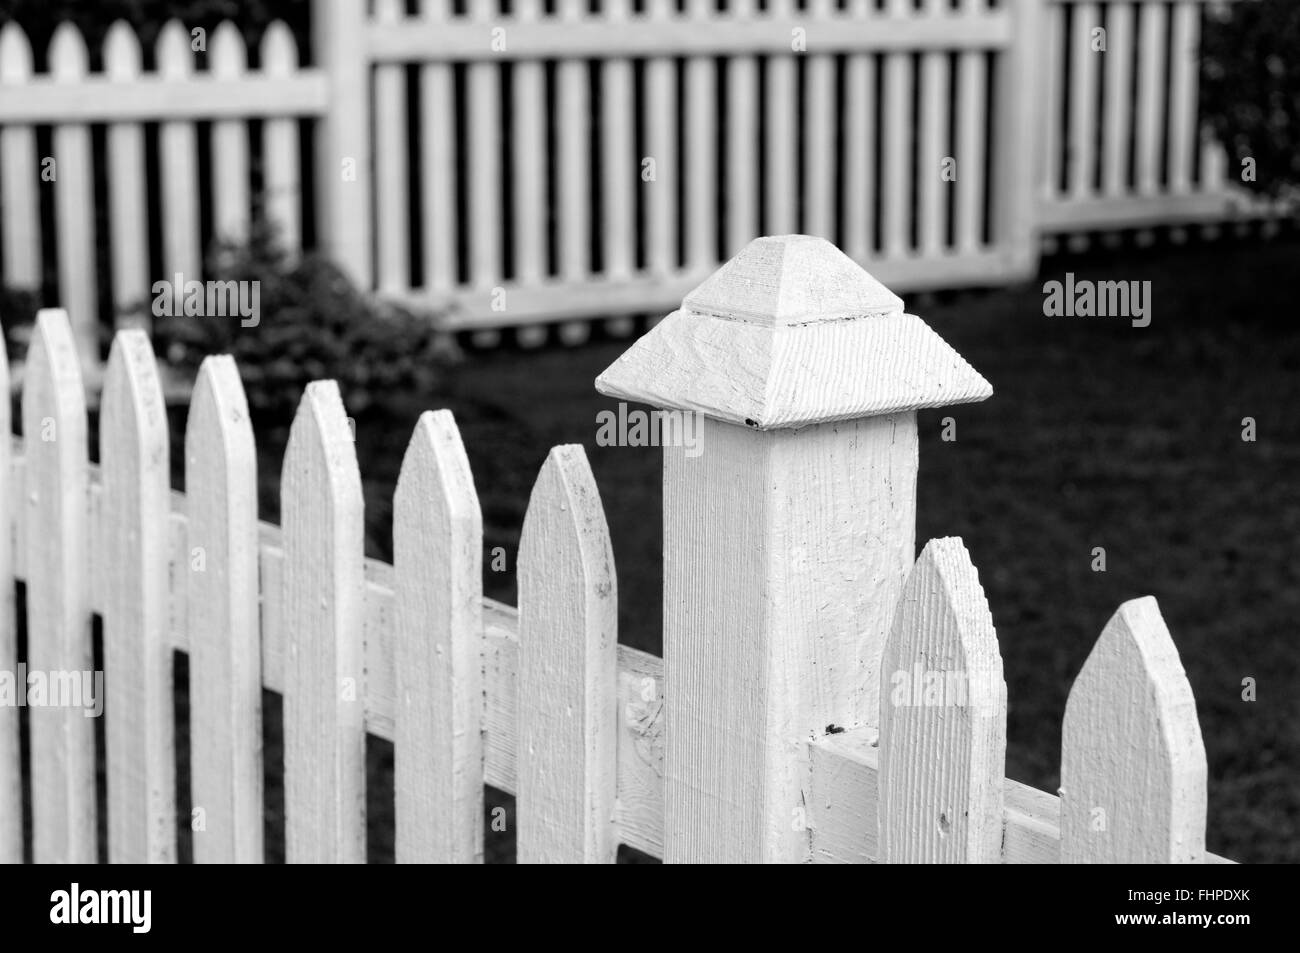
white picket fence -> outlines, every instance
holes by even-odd
[[[363,507],[358,461],[337,386],[317,381],[304,394],[283,460],[280,527],[258,522],[255,443],[236,367],[227,356],[207,359],[194,388],[185,438],[185,495],[170,490],[168,428],[153,354],[142,330],[118,331],[105,377],[98,466],[87,464],[87,415],[72,327],[64,311],[41,312],[23,376],[22,437],[0,449],[0,525],[12,527],[13,548],[0,547],[0,578],[26,582],[28,669],[60,673],[91,669],[91,613],[102,617],[109,860],[174,861],[176,849],[172,651],[189,652],[194,859],[204,862],[263,859],[261,688],[284,695],[285,847],[289,861],[365,860],[365,733],[393,741],[397,860],[481,861],[484,784],[516,794],[518,860],[610,862],[620,842],[672,861],[1220,862],[1205,851],[1206,761],[1191,690],[1153,598],[1125,602],[1104,629],[1071,692],[1064,720],[1061,798],[1004,778],[1006,691],[997,639],[978,576],[959,538],[931,540],[916,559],[917,410],[988,398],[990,385],[884,287],[822,238],[756,239],[597,379],[602,393],[704,415],[698,453],[677,445],[664,447],[664,660],[618,644],[616,572],[600,496],[581,445],[554,447],[533,488],[518,552],[519,610],[482,598],[482,521],[473,478],[451,413],[424,413],[409,444],[394,497],[394,566],[363,558]],[[33,850],[36,861],[96,860],[95,732],[80,708],[29,708]],[[23,858],[18,708],[0,706],[0,860]],[[1,586],[0,672],[16,668],[13,585]]]
[[[1202,136],[1196,97],[1196,58],[1210,0],[1095,2],[1084,0],[923,0],[770,0],[760,12],[755,1],[670,0],[601,0],[599,13],[567,0],[547,14],[539,0],[515,0],[507,17],[494,1],[421,0],[415,17],[397,0],[321,0],[313,6],[313,67],[301,67],[292,36],[280,23],[266,33],[253,71],[238,31],[225,23],[207,39],[208,68],[196,72],[189,31],[171,22],[156,40],[156,68],[143,71],[140,44],[125,24],[114,26],[103,49],[104,70],[89,74],[86,43],[69,23],[55,32],[45,72],[34,73],[31,44],[12,22],[0,33],[0,282],[19,287],[41,286],[40,203],[45,157],[37,153],[36,127],[52,128],[59,302],[79,321],[83,356],[96,352],[91,326],[101,315],[94,283],[79,280],[96,266],[95,209],[107,207],[111,311],[146,300],[153,280],[200,276],[202,248],[214,237],[243,235],[251,208],[250,167],[261,168],[270,212],[295,250],[312,215],[319,244],[366,287],[419,307],[452,307],[450,327],[492,328],[665,310],[756,235],[800,232],[827,237],[900,290],[996,284],[1033,275],[1042,236],[1167,223],[1216,222],[1252,206],[1230,189],[1221,147]],[[95,195],[90,127],[107,126],[108,194]],[[302,195],[300,119],[314,123],[315,194]],[[159,123],[156,183],[145,170],[145,123]],[[145,210],[152,191],[159,196],[161,235],[151,243]],[[210,173],[200,174],[198,142],[208,140]],[[250,127],[262,124],[261,155],[251,155]],[[211,196],[211,222],[199,221],[200,195]],[[1097,27],[1106,29],[1106,52],[1093,52]]]

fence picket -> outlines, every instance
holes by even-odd
[[[479,60],[470,64],[467,71],[469,122],[468,178],[471,285],[480,292],[492,289],[501,282],[501,193],[502,179],[499,136],[500,116],[500,66],[491,60]],[[470,0],[471,18],[485,25],[496,21],[497,6],[494,0]]]
[[[162,257],[166,280],[173,281],[178,273],[186,281],[199,279],[202,271],[202,255],[199,231],[199,197],[196,128],[190,120],[169,120],[161,123],[159,130],[159,169],[161,181]],[[182,84],[192,76],[194,68],[189,35],[181,21],[172,19],[164,25],[156,41],[156,57],[159,76],[165,81]]]
[[[185,436],[188,562],[177,570],[186,579],[189,646],[192,805],[203,812],[203,825],[193,825],[193,857],[197,863],[260,863],[263,858],[263,795],[261,703],[262,671],[258,608],[259,587],[256,450],[246,399],[234,361],[228,356],[210,356],[203,361],[193,390]]]
[[[558,195],[556,199],[559,272],[562,279],[574,282],[585,280],[590,273],[591,216],[589,210],[590,144],[592,136],[587,62],[567,59],[558,63],[556,72],[557,94],[556,116],[565,117],[556,130],[556,160],[561,174],[556,177]],[[584,18],[585,4],[578,0],[559,0],[558,11],[561,20],[576,23]]]
[[[363,498],[353,442],[337,385],[332,380],[309,383],[291,427],[281,478],[284,573],[285,686],[284,708],[286,855],[288,862],[357,863],[365,860],[365,777],[363,633]]]
[[[457,212],[456,199],[455,106],[452,67],[448,62],[432,62],[421,65],[419,72],[421,87],[421,162],[423,193],[422,207],[425,287],[431,290],[446,291],[458,284]],[[421,14],[426,22],[442,22],[450,3],[446,0],[421,0]]]
[[[41,281],[41,250],[37,152],[34,127],[27,125],[2,125],[0,129],[0,201],[6,213],[0,217],[0,228],[3,232],[3,276],[6,284],[21,288],[39,288]],[[33,65],[32,49],[26,35],[13,20],[0,27],[0,86],[21,87],[30,81]]]
[[[807,125],[803,138],[804,158],[802,172],[804,213],[800,229],[802,233],[835,240],[835,125],[838,106],[835,87],[835,60],[832,54],[815,51],[816,38],[809,38],[809,54],[806,58],[803,108]],[[807,15],[816,22],[829,19],[833,11],[833,0],[811,0]]]
[[[1136,137],[1136,182],[1138,194],[1144,196],[1155,195],[1159,190],[1159,180],[1161,169],[1161,153],[1164,128],[1163,96],[1165,89],[1165,34],[1166,14],[1165,5],[1161,3],[1145,3],[1139,9],[1139,42],[1140,46]]]
[[[105,603],[101,610],[106,691],[105,724],[109,860],[114,863],[174,863],[176,850],[172,650],[169,635],[169,542],[170,482],[167,417],[155,360],[147,334],[139,329],[124,329],[116,334],[108,363],[100,419],[100,448],[103,488],[99,531]]]
[[[9,400],[0,400],[0,533],[5,545],[0,545],[0,672],[17,672],[17,625],[13,568],[13,547],[8,544],[15,521],[12,506],[15,499],[15,484],[12,463],[12,435],[11,404]],[[21,763],[20,710],[15,704],[0,705],[0,863],[20,863],[23,858],[23,793]],[[10,376],[6,346],[0,334],[0,393],[9,394]]]
[[[1104,55],[1105,97],[1103,108],[1104,136],[1104,151],[1102,161],[1102,191],[1109,196],[1121,196],[1127,191],[1129,149],[1132,130],[1132,60],[1134,36],[1132,7],[1126,3],[1111,3],[1106,8],[1106,51]]]
[[[581,446],[554,447],[542,468],[531,495],[521,537],[518,568],[520,617],[518,687],[518,821],[517,854],[519,863],[613,862],[615,851],[612,822],[615,806],[617,595],[612,552],[600,496]]]
[[[1041,160],[1042,176],[1040,185],[1043,197],[1050,199],[1058,197],[1061,189],[1063,155],[1062,142],[1063,138],[1062,119],[1064,111],[1066,21],[1069,11],[1065,4],[1048,3],[1042,19],[1045,26],[1045,52],[1040,60],[1045,70],[1044,81],[1043,139]],[[1111,4],[1111,11],[1123,4]]]
[[[289,254],[295,255],[302,250],[302,192],[300,166],[300,144],[297,118],[292,117],[274,117],[266,120],[263,127],[265,210],[269,219],[278,225],[283,246]],[[269,25],[262,40],[261,55],[262,70],[269,76],[292,76],[298,69],[298,51],[292,33],[284,22],[277,20]]]
[[[918,221],[919,244],[922,254],[940,255],[946,242],[946,190],[951,187],[944,175],[944,159],[951,154],[948,150],[949,76],[949,59],[947,53],[935,51],[924,54],[922,61],[921,84],[921,125],[918,161],[919,187]],[[958,181],[965,169],[958,170]]]
[[[1176,648],[1154,598],[1146,597],[1125,602],[1108,622],[1071,689],[1064,717],[1061,770],[1061,863],[1202,863],[1205,859],[1207,761],[1194,700]]]
[[[761,146],[758,140],[758,59],[751,55],[741,55],[728,59],[726,66],[727,98],[726,158],[725,256],[733,256],[758,235],[758,156]],[[757,0],[734,0],[734,18],[740,20],[757,15]]]
[[[483,694],[482,569],[482,516],[467,457],[451,412],[423,413],[407,449],[394,498],[394,551],[397,639],[396,651],[397,697],[394,756],[397,862],[479,863],[483,858],[484,711]]]
[[[646,133],[646,156],[654,161],[654,178],[640,183],[645,200],[647,271],[656,276],[664,276],[675,270],[677,265],[677,163],[680,144],[677,140],[677,72],[675,59],[659,56],[647,60],[645,71],[647,128]],[[674,15],[674,0],[649,0],[647,23],[665,22]]]
[[[251,207],[249,184],[249,132],[245,120],[234,119],[214,121],[211,134],[212,162],[212,193],[215,232],[218,238],[240,241],[246,237]],[[232,22],[227,20],[220,23],[213,32],[210,52],[211,60],[210,69],[213,76],[235,82],[248,71],[247,53],[242,35]]]
[[[881,668],[880,805],[880,855],[884,862],[996,863],[1001,855],[1006,733],[1006,690],[996,635],[979,577],[960,538],[931,539],[908,576],[884,651]]]
[[[408,226],[410,192],[406,154],[407,97],[405,65],[399,64],[378,64],[374,70],[373,116],[375,143],[375,191],[377,286],[380,291],[392,293],[410,286]],[[403,17],[403,0],[375,0],[374,21],[381,24],[399,23]]]
[[[630,276],[634,266],[634,201],[640,168],[639,158],[636,154],[632,118],[634,114],[632,64],[628,58],[610,58],[603,63],[600,87],[601,99],[603,214],[603,271],[608,278],[618,279]],[[630,0],[603,0],[601,7],[604,20],[621,24],[630,17]]]
[[[93,175],[90,127],[83,122],[55,125],[53,135],[55,220],[60,239],[58,253],[58,277],[60,301],[73,322],[82,364],[91,373],[98,373],[100,359],[98,333],[98,297],[95,282],[86,278],[96,273]],[[83,83],[88,73],[88,53],[81,32],[69,21],[57,26],[51,42],[49,54],[51,76],[57,83],[72,85]]]
[[[1170,117],[1169,139],[1170,173],[1170,191],[1184,195],[1190,191],[1194,152],[1197,145],[1196,121],[1198,108],[1199,59],[1200,41],[1200,9],[1197,3],[1183,2],[1174,5],[1170,54],[1172,58],[1169,101]]]
[[[117,122],[109,125],[106,134],[108,173],[113,184],[108,193],[113,298],[118,326],[124,326],[121,310],[141,305],[150,291],[145,143],[143,125],[137,122]],[[111,25],[104,41],[104,72],[111,81],[126,83],[137,81],[142,73],[142,53],[138,37],[128,23],[119,19]],[[130,324],[148,329],[151,324],[148,309],[140,309],[133,315]]]
[[[766,72],[763,92],[766,126],[762,149],[767,163],[764,182],[765,208],[762,230],[765,235],[789,235],[798,230],[796,174],[800,139],[796,91],[796,65],[793,53],[787,50],[766,57]],[[786,19],[793,18],[795,10],[794,0],[768,0],[769,15]]]
[[[547,271],[546,114],[547,89],[542,61],[535,59],[515,62],[513,70],[513,137],[512,158],[514,181],[514,276],[516,280],[532,283],[540,282]],[[520,24],[539,22],[543,13],[541,0],[515,0],[515,17]],[[571,175],[573,170],[563,169],[561,177]]]
[[[877,125],[875,106],[876,56],[868,53],[850,53],[845,68],[845,95],[846,99],[844,136],[845,140],[844,201],[845,230],[843,245],[848,256],[859,263],[866,262],[874,247],[875,174],[874,147]],[[852,0],[850,8],[855,18],[868,19],[874,15],[874,7],[869,0]]]
[[[985,171],[983,117],[986,95],[987,70],[982,54],[972,51],[959,53],[958,70],[957,176],[954,214],[956,219],[954,231],[957,248],[963,252],[976,252],[982,243],[982,213]]]
[[[1082,2],[1072,6],[1073,26],[1072,38],[1070,123],[1069,142],[1069,191],[1074,197],[1085,198],[1092,193],[1096,160],[1097,98],[1099,66],[1099,57],[1105,55],[1094,49],[1093,31],[1101,28],[1100,6],[1094,2]]]
[[[63,310],[40,310],[26,360],[22,400],[25,465],[26,524],[40,529],[26,533],[28,669],[45,672],[89,672],[93,669],[87,563],[89,532],[87,508],[87,422],[84,392],[71,324]],[[32,797],[33,858],[36,863],[94,863],[97,858],[95,721],[76,708],[29,708],[30,770]]]
[[[703,273],[716,264],[718,252],[717,157],[716,142],[718,117],[717,95],[718,69],[712,58],[703,55],[687,58],[684,82],[689,94],[685,98],[685,141],[681,144],[685,182],[685,260],[688,271]],[[687,13],[697,23],[708,24],[714,12],[712,0],[688,0]]]
[[[882,174],[882,251],[888,257],[904,257],[909,251],[908,231],[909,227],[911,162],[910,147],[910,131],[914,119],[912,105],[913,72],[910,52],[891,52],[884,55],[882,102],[882,146],[881,150]],[[910,12],[910,0],[888,0],[886,9],[889,18],[896,19],[908,16]],[[967,177],[959,175],[959,184]],[[970,78],[963,73],[963,79]]]

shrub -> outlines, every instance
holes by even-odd
[[[1300,55],[1300,4],[1292,0],[1260,0],[1231,4],[1224,18],[1207,22],[1202,41],[1201,92],[1204,116],[1219,139],[1227,146],[1232,176],[1245,158],[1255,159],[1255,180],[1242,182],[1245,187],[1272,197],[1294,196],[1300,188]]]

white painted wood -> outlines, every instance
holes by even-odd
[[[518,571],[519,596],[517,860],[521,863],[613,863],[617,845],[613,823],[616,803],[617,675],[617,588],[612,549],[598,491],[583,450],[578,444],[553,448],[534,487],[521,534]]]
[[[764,232],[773,235],[791,234],[799,230],[797,207],[799,192],[796,176],[800,138],[797,112],[795,58],[788,47],[783,51],[776,51],[766,59],[763,96],[766,119],[763,153],[766,161],[764,179],[765,209],[762,226]],[[791,17],[795,8],[794,0],[768,0],[769,11],[776,16]],[[749,161],[756,161],[758,157],[752,154]]]
[[[602,189],[603,216],[600,225],[603,236],[603,274],[616,279],[629,275],[634,270],[634,195],[640,181],[640,157],[635,155],[632,63],[627,58],[608,58],[600,66],[601,71]],[[611,24],[622,24],[630,17],[631,0],[602,0],[601,9],[604,20]]]
[[[546,275],[548,243],[547,218],[546,161],[548,150],[546,130],[547,89],[542,61],[525,60],[513,64],[513,140],[511,160],[514,185],[514,220],[513,225],[515,278],[524,282],[537,282]],[[512,24],[534,22],[540,18],[543,12],[541,0],[516,0]],[[571,174],[570,170],[561,169],[561,177]]]
[[[1070,691],[1064,718],[1061,770],[1061,860],[1065,863],[1203,863],[1205,858],[1206,792],[1206,758],[1193,696],[1175,646],[1153,597],[1126,601],[1107,624]]]
[[[1166,116],[1162,108],[1165,89],[1165,39],[1166,7],[1160,3],[1145,3],[1139,6],[1139,40],[1136,142],[1136,182],[1138,195],[1153,195],[1160,190],[1161,144]]]
[[[176,858],[175,773],[172,650],[167,637],[170,546],[167,534],[170,482],[167,415],[154,357],[146,332],[128,328],[117,333],[108,362],[100,418],[102,502],[98,531],[106,600],[102,613],[103,648],[106,692],[105,721],[109,861],[115,863],[174,863]]]
[[[1170,190],[1179,194],[1190,192],[1194,154],[1197,144],[1196,122],[1198,101],[1200,35],[1200,6],[1193,3],[1179,3],[1173,7],[1172,14],[1170,100],[1169,154],[1170,164]]]
[[[880,670],[879,853],[886,863],[995,863],[1001,854],[1006,736],[1006,691],[996,633],[979,577],[960,538],[931,539],[913,567],[904,586],[884,649]]]
[[[947,197],[954,184],[943,177],[945,158],[951,156],[948,143],[949,113],[949,60],[946,53],[936,51],[923,54],[921,65],[921,109],[918,154],[919,247],[922,254],[936,256],[941,254],[947,239],[946,221]],[[957,171],[959,181],[964,170],[959,163]]]
[[[882,228],[882,252],[889,257],[905,257],[909,252],[910,196],[911,169],[910,132],[914,119],[912,108],[913,75],[910,53],[887,53],[884,61],[881,134],[882,138],[881,162],[883,166],[881,182]],[[891,21],[904,22],[910,11],[910,0],[888,0],[886,7],[887,16],[880,19],[881,24]]]
[[[1042,196],[1046,199],[1056,198],[1061,193],[1062,155],[1062,139],[1061,116],[1064,106],[1063,92],[1064,88],[1065,41],[1067,8],[1060,4],[1049,4],[1043,14],[1045,29],[1045,52],[1039,61],[1043,67],[1042,81],[1044,85],[1042,117],[1042,148],[1040,166],[1040,187]]]
[[[106,136],[108,175],[113,185],[108,191],[112,289],[116,324],[122,326],[124,321],[121,311],[141,304],[150,293],[145,143],[143,126],[137,123],[115,123],[108,126]],[[142,54],[138,38],[128,23],[118,20],[110,27],[104,41],[104,72],[110,80],[127,83],[139,80],[142,69]],[[135,326],[141,326],[148,330],[152,320],[137,313],[131,319]]]
[[[375,131],[374,159],[375,163],[377,286],[381,292],[390,292],[410,285],[408,219],[410,199],[406,144],[407,101],[405,67],[400,64],[379,64],[374,69],[373,119]],[[374,0],[374,23],[400,23],[404,18],[403,0]]]
[[[718,253],[717,170],[722,159],[717,150],[717,129],[719,121],[717,101],[718,66],[709,57],[694,57],[687,60],[684,81],[689,94],[685,96],[685,141],[681,144],[685,174],[685,261],[688,270],[702,273],[716,266]],[[712,0],[689,0],[686,13],[702,25],[709,22],[714,8]]]
[[[974,52],[961,53],[958,61],[957,112],[957,176],[954,208],[955,224],[954,231],[957,250],[964,252],[974,251],[982,245],[982,211],[984,196],[985,158],[985,138],[983,126],[985,112],[987,69],[982,55]]]
[[[645,87],[647,122],[646,153],[654,162],[655,180],[641,182],[646,212],[646,271],[660,277],[675,271],[677,266],[677,189],[678,185],[677,88],[676,61],[667,57],[655,57],[645,64]],[[648,0],[648,17],[651,22],[668,19],[674,15],[675,0]],[[687,95],[697,95],[697,91],[689,91]]]
[[[395,846],[397,862],[481,863],[483,858],[484,711],[483,688],[484,651],[482,609],[482,517],[468,460],[452,415],[446,410],[422,414],[406,452],[394,499],[394,567],[396,607],[394,784],[396,817]]]
[[[263,125],[263,151],[265,202],[266,215],[278,226],[283,246],[292,257],[302,249],[302,195],[299,133],[296,118],[285,116],[268,118]],[[298,52],[292,33],[282,21],[275,21],[269,25],[262,39],[261,58],[263,72],[272,77],[291,77],[298,69]]]
[[[1073,18],[1071,75],[1070,132],[1069,191],[1077,197],[1092,193],[1097,157],[1095,139],[1098,121],[1097,110],[1098,79],[1102,57],[1106,55],[1093,49],[1092,30],[1101,28],[1102,23],[1099,3],[1083,2],[1074,5],[1072,9]]]
[[[737,56],[727,60],[727,124],[725,132],[725,253],[735,255],[760,233],[757,215],[759,192],[757,157],[762,146],[758,137],[758,65],[755,56]],[[737,23],[755,15],[757,8],[755,0],[734,0]]]
[[[22,125],[0,126],[0,199],[6,212],[0,219],[0,227],[3,231],[3,273],[7,284],[21,288],[38,288],[41,281],[40,229],[37,152],[34,127]],[[0,27],[0,87],[28,87],[33,67],[31,46],[23,32],[12,19]],[[21,98],[25,93],[20,94],[3,98]]]
[[[99,366],[98,299],[96,284],[93,175],[90,128],[83,124],[64,124],[53,127],[55,221],[59,237],[58,272],[60,302],[70,316],[83,366],[97,370]],[[70,86],[78,84],[88,72],[88,55],[83,36],[69,21],[56,28],[49,50],[50,70],[53,81]]]
[[[480,292],[489,291],[502,280],[501,259],[501,203],[502,175],[499,138],[500,122],[500,70],[497,62],[486,61],[473,63],[467,71],[469,121],[468,186],[469,198],[470,272],[472,285]],[[496,20],[495,4],[490,0],[470,0],[471,18],[480,25],[482,46],[488,47],[488,25]]]
[[[874,144],[877,130],[875,103],[876,60],[871,54],[856,53],[848,55],[845,66],[845,114],[843,134],[845,138],[844,209],[845,232],[842,244],[849,257],[860,263],[866,263],[874,248],[875,182]],[[871,0],[854,0],[850,7],[855,17],[869,19],[873,17],[874,7]]]
[[[565,280],[580,281],[590,274],[591,235],[590,186],[591,98],[588,91],[588,67],[584,61],[567,60],[558,63],[556,73],[557,116],[562,117],[557,129],[556,160],[561,174],[556,177],[557,195],[559,275]],[[580,0],[559,0],[558,14],[565,22],[577,22],[583,18],[587,6]]]
[[[165,280],[173,283],[180,274],[183,281],[201,280],[202,264],[199,229],[199,198],[196,130],[191,121],[174,120],[161,123],[159,130],[159,168],[161,180],[162,252]],[[157,68],[162,79],[177,84],[188,84],[194,70],[193,55],[190,48],[190,35],[180,20],[170,20],[161,30],[156,43]]]
[[[1125,3],[1112,3],[1106,9],[1106,51],[1103,55],[1103,66],[1105,73],[1105,99],[1103,107],[1104,139],[1102,162],[1102,190],[1108,196],[1121,196],[1127,191],[1128,158],[1133,118],[1132,71],[1132,58],[1134,39],[1133,8]]]
[[[805,58],[804,94],[802,106],[805,125],[803,140],[804,160],[802,176],[804,212],[800,232],[835,240],[835,132],[837,101],[835,93],[835,60],[833,54],[822,52],[824,40],[817,29],[808,42],[808,54]],[[833,0],[810,0],[807,15],[813,23],[823,23],[832,16]]]
[[[237,119],[225,119],[213,123],[211,143],[212,153],[212,195],[215,233],[218,238],[241,241],[247,236],[251,209],[249,167],[249,136],[247,122]],[[210,71],[216,76],[229,80],[236,80],[248,71],[246,48],[241,34],[232,21],[222,21],[212,33]]]
[[[204,813],[201,828],[191,823],[195,863],[260,863],[263,859],[262,671],[258,607],[258,492],[255,444],[248,409],[237,367],[229,356],[209,356],[201,365],[191,400],[185,438],[186,548],[175,571],[185,580],[189,653],[191,804]]]
[[[14,705],[0,706],[0,863],[21,863],[23,859],[23,795],[20,730],[20,709]],[[0,544],[0,672],[17,672],[17,644],[18,622],[16,615],[13,546]],[[9,529],[15,522],[12,512],[19,486],[15,480],[11,461],[14,442],[12,435],[11,401],[0,401],[0,528]],[[5,345],[0,334],[0,393],[10,393],[10,372]],[[7,533],[0,540],[11,538]]]
[[[88,580],[87,425],[84,392],[71,325],[64,311],[47,309],[39,312],[25,365],[22,412],[25,452],[24,519],[30,530],[23,534],[27,599],[28,662],[30,670],[90,672],[93,668]],[[97,860],[95,723],[78,708],[29,708],[30,788],[41,795],[32,799],[33,858],[36,863],[93,863]]]
[[[286,858],[289,862],[361,863],[365,860],[365,771],[364,704],[366,677],[363,655],[364,543],[363,499],[352,437],[336,383],[320,380],[308,385],[291,428],[281,479],[281,506],[284,546],[283,599],[279,621],[285,650],[284,711]]]

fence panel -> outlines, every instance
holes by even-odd
[[[979,578],[960,538],[930,540],[908,576],[882,657],[881,677],[879,798],[880,856],[885,863],[997,863],[1002,855],[1006,729],[1006,691],[996,633]]]
[[[189,660],[192,805],[201,813],[192,824],[194,860],[200,863],[259,863],[263,861],[262,674],[259,609],[258,510],[256,449],[245,396],[234,361],[226,355],[205,358],[193,390],[185,436],[187,538],[183,564],[175,570],[186,583]]]
[[[600,498],[582,447],[573,445],[553,448],[534,486],[521,534],[518,573],[520,615],[517,723],[518,820],[517,853],[519,863],[614,862],[616,846],[612,823],[616,803],[617,671],[617,593],[612,551]]]
[[[482,605],[482,517],[470,467],[454,420],[448,411],[422,414],[406,452],[394,499],[394,554],[396,609],[396,693],[394,769],[396,824],[397,862],[480,863],[483,858],[484,711]]]
[[[1125,602],[1107,624],[1070,691],[1064,719],[1061,770],[1061,861],[1065,863],[1205,863],[1206,789],[1206,758],[1192,693],[1176,649],[1154,598],[1146,597]]]
[[[362,490],[353,441],[337,385],[329,380],[309,384],[291,428],[281,479],[282,518],[284,549],[282,624],[286,648],[284,714],[286,857],[290,862],[365,862],[365,780],[363,619],[365,584],[363,571],[364,531]]]

